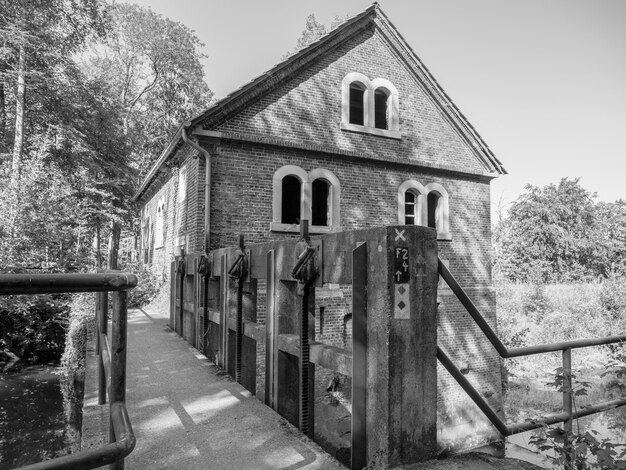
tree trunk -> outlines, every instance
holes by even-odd
[[[25,46],[21,44],[19,50],[19,55],[17,75],[16,113],[15,120],[15,134],[12,160],[11,183],[11,188],[15,199],[14,203],[19,203],[19,184],[21,176],[22,157],[24,137],[23,135],[24,125],[25,101]]]
[[[0,81],[0,153],[5,153],[7,147],[5,142],[6,136],[6,118],[7,120],[6,111],[5,86],[4,82]]]
[[[114,270],[118,269],[118,255],[120,238],[121,230],[120,224],[112,220],[111,224],[111,228],[109,240],[109,250],[108,269],[112,269]]]
[[[95,235],[95,240],[94,240],[96,260],[96,268],[102,268],[101,257],[101,241],[100,224],[100,220],[96,218]]]

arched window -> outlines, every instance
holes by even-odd
[[[437,228],[437,223],[439,218],[438,213],[438,208],[440,200],[440,195],[435,192],[430,192],[427,197],[427,227]]]
[[[364,125],[364,117],[365,107],[364,102],[366,87],[362,83],[356,82],[350,83],[349,94],[349,123],[357,125]]]
[[[437,183],[431,183],[425,186],[415,180],[407,180],[401,184],[398,190],[398,220],[400,224],[411,225],[419,225],[431,227],[437,229],[437,238],[440,240],[447,240],[452,239],[449,230],[449,211],[448,194],[444,187]]]
[[[426,207],[426,218],[427,226],[436,228],[437,232],[437,236],[439,240],[451,239],[449,224],[449,198],[448,193],[444,187],[438,183],[430,183],[425,186],[427,196]]]
[[[399,129],[399,104],[398,91],[392,83],[385,79],[381,78],[370,80],[363,74],[356,72],[346,74],[342,82],[342,114],[341,129],[356,132],[400,139],[401,135]]]
[[[388,129],[389,122],[388,124],[389,107],[390,95],[388,91],[382,88],[377,88],[374,95],[375,113],[375,127],[379,129]]]
[[[339,181],[333,173],[325,169],[318,168],[307,172],[295,165],[285,165],[275,172],[273,179],[273,217],[269,230],[295,233],[299,231],[300,220],[309,220],[309,233],[323,233],[340,230],[340,186]]]
[[[330,186],[328,182],[322,179],[315,179],[312,183],[312,198],[311,209],[312,213],[311,224],[317,226],[329,226],[329,206]]]
[[[157,204],[156,217],[154,238],[154,242],[155,248],[159,248],[164,246],[165,238],[164,229],[165,207],[165,197],[163,196],[158,200]]]
[[[301,217],[301,203],[302,183],[298,177],[291,175],[287,175],[282,180],[281,223],[288,224],[299,224]]]
[[[416,204],[417,196],[410,190],[405,192],[404,201],[404,224],[409,225],[416,225]]]

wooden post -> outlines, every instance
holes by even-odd
[[[128,293],[125,291],[120,291],[113,294],[113,313],[111,337],[111,368],[110,391],[110,403],[125,403],[126,391],[127,335],[127,305]],[[116,462],[110,465],[111,470],[124,470],[124,460],[119,458]],[[115,442],[115,437],[112,422],[110,423],[110,442]]]
[[[98,403],[101,405],[106,403],[107,386],[102,353],[101,350],[105,346],[102,342],[102,340],[107,334],[108,312],[108,292],[99,292],[96,297],[97,321],[97,350],[99,358],[98,359]]]

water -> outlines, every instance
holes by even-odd
[[[29,366],[16,373],[0,374],[0,469],[8,469],[76,452],[80,444],[80,429],[81,425],[80,400],[76,399],[72,388],[62,384],[61,376],[54,373],[58,368],[50,366]]]

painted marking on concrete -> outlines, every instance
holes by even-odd
[[[401,246],[395,247],[394,266],[394,284],[404,284],[409,282],[410,274],[410,269],[409,248]]]
[[[401,239],[402,241],[406,241],[406,239],[404,236],[405,230],[399,231],[398,229],[394,229],[396,233],[395,241],[397,241]]]
[[[399,319],[410,319],[410,291],[408,282],[401,284],[396,284],[394,292],[394,318]]]

